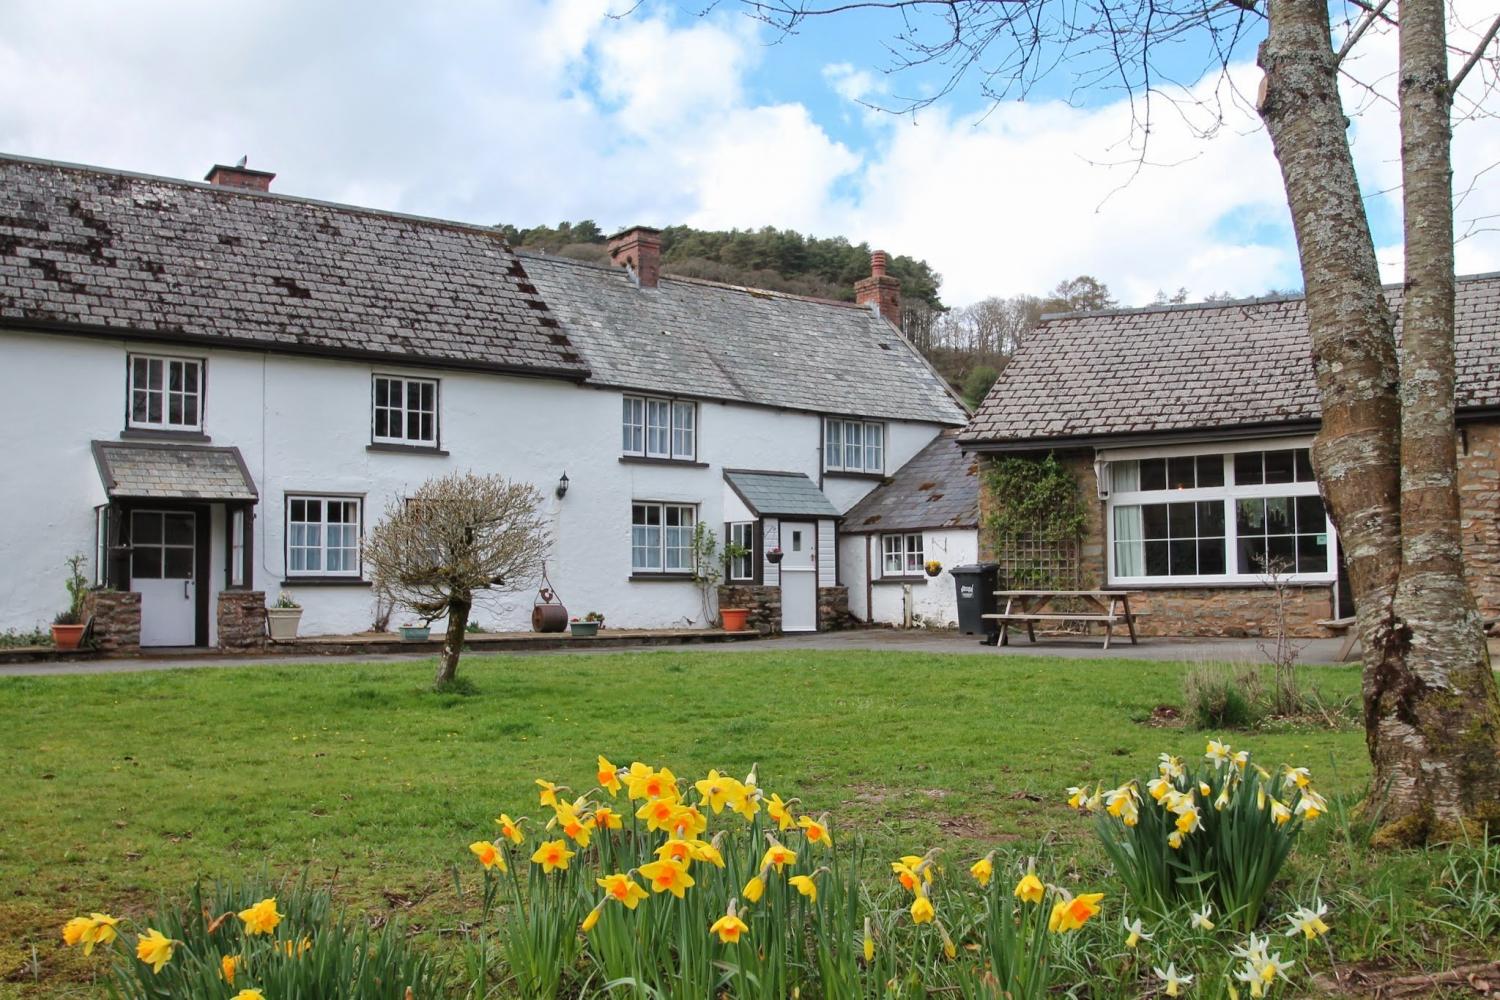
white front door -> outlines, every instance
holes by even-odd
[[[780,545],[783,551],[783,559],[780,565],[780,582],[782,609],[782,631],[787,632],[816,631],[817,581],[816,552],[816,528],[814,523],[782,521],[780,525]]]
[[[130,589],[141,594],[141,626],[140,645],[145,646],[190,646],[196,644],[196,581],[193,576],[196,559],[196,516],[193,512],[136,510],[131,513],[131,574]]]

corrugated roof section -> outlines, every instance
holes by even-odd
[[[93,446],[96,461],[107,495],[111,497],[214,500],[256,500],[258,494],[238,449],[231,447],[209,447],[152,443],[94,441]]]
[[[961,439],[974,444],[1009,443],[1098,436],[1169,433],[1318,421],[1320,416],[1304,302],[1300,297],[1062,316],[1046,320],[1025,342],[990,391]],[[1457,403],[1460,409],[1500,405],[1500,275],[1481,275],[1459,279],[1456,300]],[[1401,289],[1386,289],[1387,301],[1400,317]]]
[[[820,518],[839,518],[838,511],[812,480],[802,473],[738,470],[724,470],[724,478],[756,516],[802,516]]]
[[[617,387],[842,415],[963,424],[968,418],[939,377],[894,328],[869,309],[860,306],[663,275],[655,288],[639,289],[623,269],[521,251],[525,267],[549,303],[564,317],[593,373],[593,381]]]
[[[0,156],[0,324],[13,327],[56,326],[318,353],[356,354],[465,367],[550,374],[582,379],[587,367],[498,231],[224,187]]]
[[[962,453],[956,430],[950,430],[937,437],[915,456],[890,479],[857,502],[845,515],[841,530],[848,533],[976,528],[979,520],[979,482],[977,457]]]

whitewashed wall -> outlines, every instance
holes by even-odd
[[[531,482],[543,492],[555,539],[549,576],[572,615],[599,610],[616,627],[702,626],[699,592],[690,583],[630,580],[630,500],[681,501],[700,505],[700,517],[717,531],[726,519],[723,467],[801,471],[818,481],[821,422],[816,415],[708,402],[699,406],[699,468],[620,462],[620,392],[554,381],[360,362],[52,335],[0,332],[0,359],[11,376],[9,391],[0,396],[0,422],[13,429],[7,474],[0,478],[0,629],[45,627],[66,602],[63,561],[72,552],[94,553],[93,506],[105,501],[89,441],[118,439],[124,425],[126,355],[131,351],[206,358],[204,429],[214,446],[238,446],[260,493],[255,529],[255,586],[274,598],[284,577],[284,496],[302,491],[362,495],[366,533],[390,501],[410,495],[426,478],[466,469]],[[440,439],[447,456],[369,451],[371,375],[375,370],[440,378]],[[355,586],[288,587],[304,608],[303,635],[355,632],[369,628],[374,614],[371,588]],[[474,616],[485,627],[529,628],[533,590],[479,603]],[[890,422],[887,470],[898,469],[940,430],[936,425]],[[828,478],[824,490],[842,511],[876,485],[874,480]],[[210,584],[215,595],[223,580],[222,519],[216,519]],[[566,470],[571,488],[563,500],[554,498],[555,483]],[[775,544],[774,523],[768,526],[767,547]]]
[[[944,569],[937,577],[911,581],[914,612],[931,626],[946,627],[957,622],[956,588],[949,569],[979,561],[977,531],[969,530],[924,531],[924,556],[942,562]],[[880,583],[880,544],[878,535],[868,536],[873,539],[870,548],[874,582],[866,588],[865,536],[848,535],[840,541],[841,568],[844,573],[844,583],[849,587],[851,612],[863,620],[896,625],[903,623],[903,586],[901,582]]]

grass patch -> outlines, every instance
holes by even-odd
[[[431,941],[453,929],[462,906],[453,894],[449,863],[468,865],[467,842],[491,834],[499,810],[537,815],[534,777],[577,785],[589,780],[596,752],[618,761],[670,761],[680,774],[716,767],[741,776],[758,762],[762,787],[798,794],[809,812],[831,811],[835,834],[862,833],[876,858],[941,844],[956,853],[1048,837],[1076,847],[1083,863],[1099,864],[1089,824],[1067,810],[1059,790],[1086,777],[1121,780],[1150,768],[1158,752],[1201,755],[1205,734],[1133,724],[1181,695],[1184,664],[893,653],[682,652],[464,659],[458,691],[431,692],[432,661],[1,679],[0,795],[0,994],[88,995],[83,965],[61,949],[56,927],[76,910],[106,907],[133,913],[201,879],[233,881],[263,869],[337,883],[339,899],[370,912],[397,915]],[[1361,732],[1310,728],[1256,734],[1247,741],[1260,761],[1308,764],[1325,794],[1348,801],[1362,795],[1369,771]],[[1293,878],[1356,878],[1363,862],[1329,826],[1299,852]],[[1392,905],[1409,906],[1435,892],[1443,862],[1435,858],[1391,879]],[[1358,692],[1357,670],[1309,667],[1303,673],[1336,698]],[[1371,931],[1359,951],[1382,957],[1384,944]]]

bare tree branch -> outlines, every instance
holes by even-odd
[[[1457,74],[1449,84],[1449,92],[1450,100],[1457,91],[1465,78],[1482,57],[1484,50],[1500,31],[1500,16],[1497,16]]]

